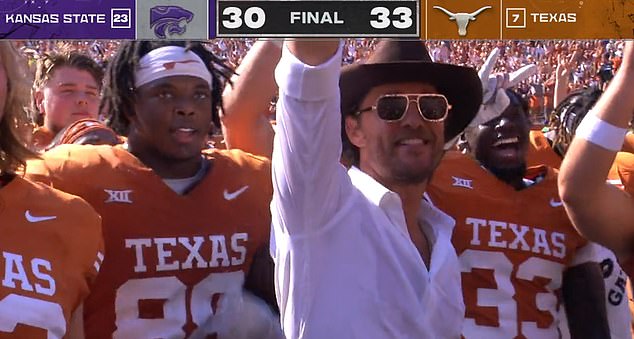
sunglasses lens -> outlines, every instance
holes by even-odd
[[[379,99],[377,103],[377,114],[381,119],[390,121],[399,120],[403,115],[406,109],[409,100],[405,97],[399,96],[384,96]]]
[[[425,118],[431,120],[439,120],[444,118],[447,111],[448,106],[447,102],[443,97],[433,96],[422,96],[418,98],[418,103],[420,110]]]

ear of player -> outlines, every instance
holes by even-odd
[[[216,32],[218,37],[246,37],[250,36],[267,37],[420,37],[420,14],[419,1],[404,0],[390,1],[253,1],[218,0],[217,5],[217,11]]]

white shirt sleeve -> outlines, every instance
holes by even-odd
[[[272,160],[272,175],[274,192],[271,208],[275,230],[291,235],[305,234],[315,232],[326,225],[340,207],[342,199],[350,195],[351,185],[344,167],[340,164],[341,148],[341,121],[339,83],[342,49],[341,44],[336,54],[329,60],[319,66],[309,66],[297,59],[285,46],[279,63],[275,71],[275,77],[279,87],[279,98],[277,104],[277,132],[275,136]]]

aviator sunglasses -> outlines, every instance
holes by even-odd
[[[386,94],[379,97],[373,106],[359,110],[355,115],[358,115],[364,112],[375,110],[382,120],[394,122],[399,121],[404,117],[409,107],[410,102],[414,101],[417,105],[419,113],[424,120],[431,122],[439,122],[444,121],[448,113],[452,106],[448,102],[445,96],[441,94]]]

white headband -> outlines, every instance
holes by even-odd
[[[139,87],[145,84],[155,80],[171,76],[182,75],[191,76],[203,79],[212,87],[212,77],[210,72],[198,55],[191,51],[179,46],[165,46],[151,51],[140,59],[140,64],[135,74],[135,87]]]

